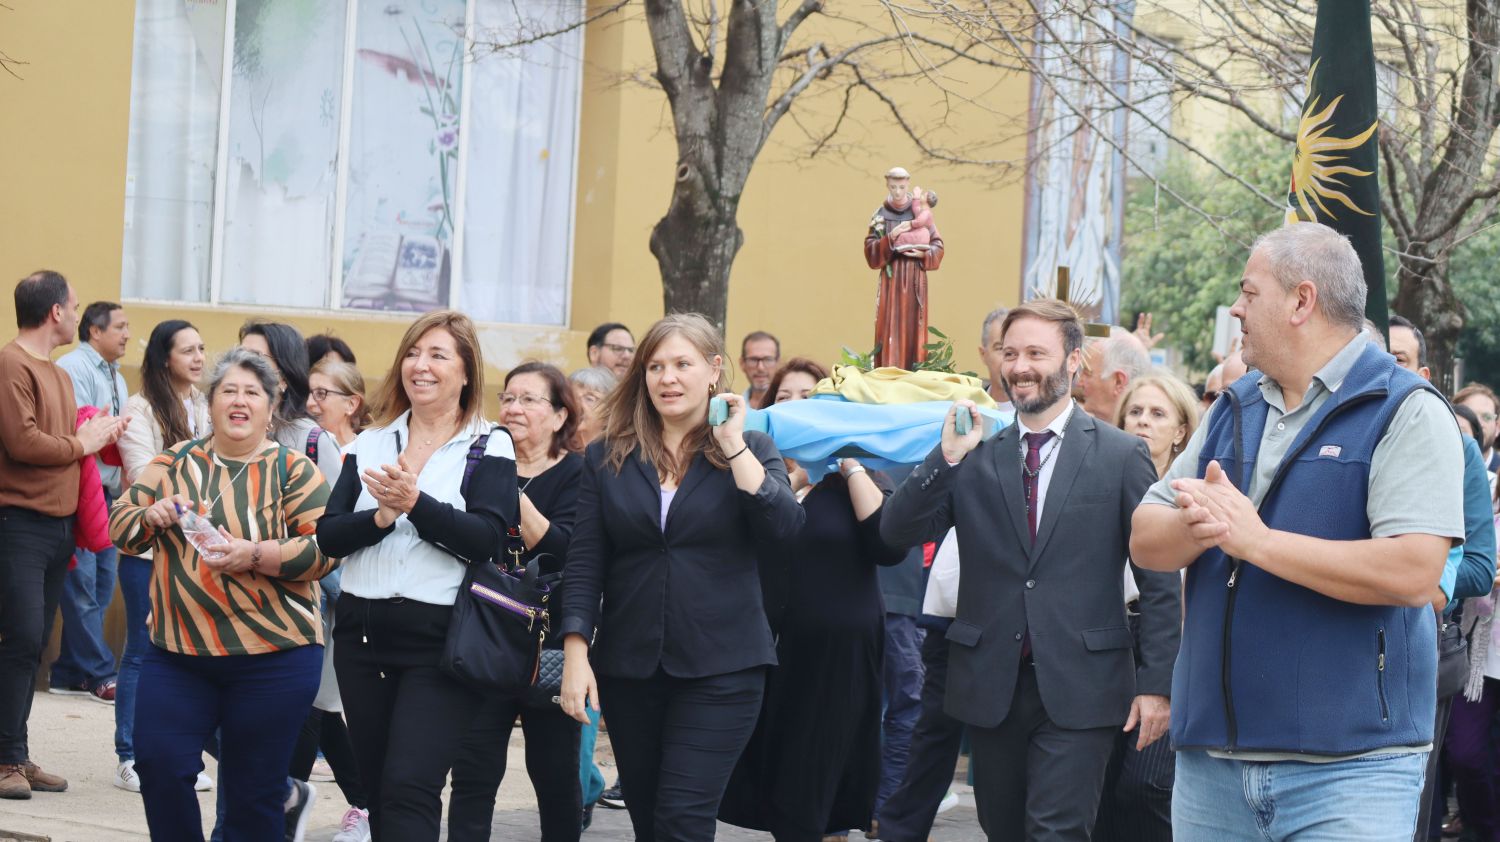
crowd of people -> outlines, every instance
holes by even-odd
[[[1044,298],[988,313],[979,326],[984,394],[954,402],[925,462],[879,472],[847,454],[825,466],[800,465],[745,423],[751,410],[812,397],[830,370],[757,330],[739,343],[740,390],[722,334],[701,315],[670,314],[642,333],[608,322],[588,336],[588,365],[572,373],[535,359],[508,370],[490,419],[480,338],[467,315],[443,309],[415,318],[371,392],[346,341],[262,319],[246,323],[232,344],[174,318],[151,328],[134,395],[118,372],[132,333],[125,306],[80,302],[62,274],[41,270],[15,286],[18,333],[0,360],[0,799],[67,790],[66,779],[36,764],[26,730],[38,666],[59,607],[63,640],[48,689],[115,706],[116,787],[139,793],[153,840],[203,840],[198,792],[217,788],[214,840],[303,839],[317,780],[333,780],[348,805],[335,842],[451,840],[487,840],[517,720],[543,841],[579,840],[598,806],[626,809],[637,840],[709,840],[720,820],[789,840],[928,840],[967,749],[980,827],[995,840],[1429,840],[1460,829],[1474,840],[1500,839],[1500,645],[1494,645],[1497,395],[1475,383],[1447,398],[1432,386],[1421,330],[1397,315],[1383,332],[1365,323],[1363,275],[1349,242],[1320,224],[1294,224],[1254,245],[1233,308],[1244,342],[1196,388],[1150,361],[1150,325],[1088,342],[1071,306]],[[495,693],[445,669],[444,652],[472,564],[538,565],[555,587],[541,644],[561,666],[560,690]],[[118,581],[127,625],[118,664],[102,622]],[[593,760],[602,716],[620,777],[609,783]],[[981,407],[1015,418],[998,432]],[[728,417],[708,422],[715,397]]]

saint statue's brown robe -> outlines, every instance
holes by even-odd
[[[876,343],[879,349],[875,361],[877,367],[891,366],[910,370],[915,363],[926,359],[927,327],[927,273],[940,268],[944,252],[944,242],[933,227],[929,250],[901,253],[895,251],[889,232],[899,223],[914,218],[910,202],[899,208],[886,201],[875,213],[865,240],[864,251],[869,267],[879,272],[876,320]]]

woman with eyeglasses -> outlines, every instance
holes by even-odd
[[[585,447],[598,437],[602,432],[602,419],[596,409],[618,384],[619,380],[610,369],[597,366],[591,366],[575,371],[568,377],[578,399],[581,415],[578,432],[581,445]]]
[[[334,570],[321,581],[326,643],[321,681],[311,710],[303,724],[288,775],[298,781],[309,782],[320,751],[348,806],[340,822],[341,830],[334,842],[362,839],[369,832],[368,791],[360,775],[348,729],[334,665],[333,627],[334,609],[342,590],[340,570]],[[366,402],[364,379],[355,366],[330,355],[319,356],[308,378],[307,414],[338,444],[340,453],[345,453],[370,419]],[[315,336],[307,342],[311,354],[320,350]],[[339,354],[335,347],[330,353]]]
[[[324,359],[315,364],[309,376],[309,391],[306,405],[307,413],[327,432],[332,435],[341,450],[348,447],[357,435],[369,421],[369,413],[366,401],[364,380],[358,369],[352,364],[333,359]]]
[[[537,797],[542,842],[576,842],[580,836],[582,811],[579,760],[580,724],[561,710],[548,693],[545,698],[534,693],[520,696],[490,695],[472,723],[452,772],[452,791],[448,816],[449,842],[465,842],[489,840],[496,794],[506,769],[507,749],[514,722],[519,715],[525,740],[526,766]],[[551,365],[530,361],[509,372],[500,396],[501,420],[514,441],[522,536],[527,549],[523,563],[541,553],[552,556],[543,573],[560,572],[570,543],[583,463],[576,434],[580,413],[576,397],[563,372]],[[561,649],[561,640],[545,639],[547,648]]]

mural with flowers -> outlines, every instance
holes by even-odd
[[[361,3],[357,16],[355,80],[348,182],[348,210],[344,243],[344,306],[368,309],[421,311],[444,305],[448,300],[461,126],[464,0],[407,0],[382,4]]]

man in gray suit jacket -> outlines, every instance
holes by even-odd
[[[1002,326],[1002,384],[1018,410],[1017,423],[983,442],[980,417],[971,402],[958,401],[945,426],[941,443],[886,504],[881,535],[895,546],[934,540],[956,525],[962,564],[957,615],[947,634],[950,650],[946,711],[971,726],[973,770],[980,823],[991,840],[1089,840],[1116,732],[1138,728],[1142,745],[1160,738],[1168,726],[1171,671],[1180,638],[1180,578],[1134,569],[1140,590],[1140,664],[1136,663],[1122,595],[1132,513],[1156,475],[1144,440],[1097,422],[1073,403],[1069,391],[1081,361],[1082,327],[1073,308],[1057,300],[1033,300],[1009,312]],[[972,413],[973,429],[960,437],[951,422],[959,411]]]

